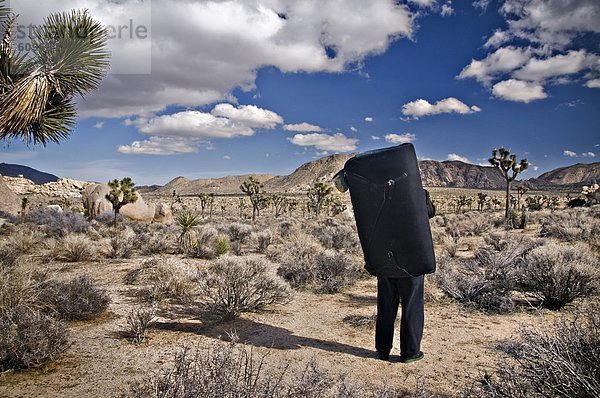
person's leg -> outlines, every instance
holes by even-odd
[[[410,278],[398,278],[398,287],[402,302],[401,325],[400,335],[401,343],[401,359],[413,358],[420,355],[420,345],[423,333],[424,321],[424,276]]]
[[[386,353],[388,356],[393,346],[394,325],[397,315],[399,303],[399,294],[394,279],[378,277],[377,306],[376,328],[375,341],[376,350],[379,352],[382,359],[386,359]]]

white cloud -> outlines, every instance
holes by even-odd
[[[575,157],[578,155],[574,152],[569,150],[564,150],[563,153],[564,156],[571,157]]]
[[[78,103],[81,116],[121,117],[156,113],[170,106],[194,107],[222,101],[237,87],[246,90],[254,88],[257,70],[265,66],[272,66],[284,72],[342,72],[366,57],[383,53],[393,41],[403,37],[412,37],[417,15],[405,5],[389,0],[243,0],[211,1],[180,0],[176,1],[152,1],[151,14],[156,16],[148,26],[151,31],[151,39],[136,46],[124,40],[114,40],[112,51],[119,59],[119,63],[132,68],[151,68],[151,74],[109,74],[98,91]],[[105,24],[114,26],[116,16],[123,17],[126,23],[131,17],[134,23],[139,20],[140,8],[150,9],[150,3],[133,0],[110,1],[102,0],[77,0],[77,8],[89,9],[91,14]],[[41,18],[51,12],[66,11],[74,7],[73,3],[62,0],[45,0],[41,8],[39,0],[18,0],[15,11],[22,15],[35,15]],[[150,62],[140,61],[146,53],[151,57]],[[335,49],[335,57],[328,55],[328,49]]]
[[[506,31],[504,31],[500,29],[496,29],[492,36],[490,36],[484,45],[485,48],[496,48],[507,42],[511,37],[510,33]]]
[[[380,136],[372,135],[371,138],[373,140],[380,140],[381,138]]]
[[[523,49],[511,46],[500,48],[495,51],[482,60],[472,60],[470,64],[463,69],[458,76],[459,79],[473,78],[485,84],[489,84],[496,77],[504,73],[510,72],[522,66],[531,58],[532,54],[530,49]]]
[[[303,123],[297,124],[287,124],[283,126],[283,129],[287,131],[304,132],[320,132],[323,130],[320,126],[314,125],[304,122]]]
[[[351,125],[350,130],[353,132],[357,132],[358,130],[356,127],[352,126]]]
[[[230,104],[222,103],[221,104],[217,104],[211,112],[212,115],[226,118],[234,122],[238,122],[250,128],[260,128],[273,129],[278,124],[283,123],[283,118],[274,112],[259,108],[253,105],[243,105],[236,107]]]
[[[535,83],[527,82],[513,79],[509,79],[495,84],[493,87],[492,92],[495,96],[507,100],[528,103],[534,100],[547,98],[547,95],[544,91],[543,86]]]
[[[591,88],[600,88],[600,78],[595,78],[597,79],[592,79],[587,81],[585,84],[586,87]]]
[[[436,5],[437,0],[407,0],[411,3],[413,3],[421,7],[425,7],[430,8]]]
[[[532,166],[532,167],[534,171],[538,171],[539,170],[539,166],[535,165]]]
[[[586,152],[581,154],[584,157],[594,157],[597,155],[593,152]]]
[[[586,68],[588,64],[593,62],[584,49],[579,51],[571,51],[563,55],[558,55],[544,59],[538,59],[532,58],[520,69],[513,73],[514,77],[521,80],[536,81],[542,81],[549,78],[559,76],[577,73]]]
[[[449,16],[453,14],[454,14],[454,10],[452,6],[452,2],[451,1],[447,1],[446,3],[442,5],[440,12],[441,15],[444,16]]]
[[[458,161],[466,163],[470,163],[469,159],[467,158],[454,153],[450,153],[447,157],[447,160],[452,161]]]
[[[478,8],[484,11],[488,9],[487,8],[489,5],[491,0],[477,0],[472,3],[472,5],[473,7]]]
[[[509,28],[514,35],[530,41],[548,49],[561,49],[568,45],[575,36],[582,32],[600,32],[600,3],[596,0],[506,0],[502,6],[501,11],[506,16]]]
[[[429,103],[427,100],[421,99],[416,100],[403,105],[402,112],[405,115],[410,116],[416,119],[423,116],[434,115],[444,113],[452,113],[467,114],[481,111],[480,107],[474,106],[468,106],[456,98],[451,97],[438,101],[434,104]]]
[[[319,133],[313,133],[311,134],[297,134],[293,137],[288,139],[292,144],[304,147],[313,147],[320,151],[343,152],[350,152],[356,150],[358,139],[347,138],[343,133],[337,133],[332,135]]]
[[[118,152],[125,154],[134,155],[144,154],[149,155],[172,155],[198,152],[198,148],[194,141],[189,139],[170,137],[151,137],[147,140],[139,141],[135,141],[128,145],[121,145],[117,147]]]
[[[102,122],[98,122],[93,125],[93,128],[100,129],[102,129],[104,125],[104,124],[103,120]]]
[[[374,118],[372,117],[368,117],[370,116],[366,117],[365,116],[364,121],[369,123],[374,121]]]
[[[231,158],[232,157],[228,155],[224,155],[223,158],[225,160],[230,160]]]
[[[404,134],[389,134],[385,135],[385,140],[388,142],[395,144],[400,144],[413,142],[416,138],[416,134],[406,133]]]

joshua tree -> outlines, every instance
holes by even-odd
[[[276,194],[278,193],[271,195],[270,201],[273,205],[275,212],[275,218],[277,218],[283,214],[286,210],[288,203],[288,199],[284,196],[281,194]]]
[[[478,196],[477,202],[478,206],[478,211],[483,211],[485,205],[489,199],[489,198],[485,193],[481,193],[481,192],[477,194]]]
[[[114,210],[114,224],[116,227],[117,221],[117,217],[121,208],[126,204],[135,202],[138,198],[133,185],[135,185],[130,177],[125,177],[120,181],[116,179],[108,182],[108,185],[110,189],[110,193],[106,195],[106,199],[112,203]]]
[[[13,50],[11,35],[18,17],[3,6],[4,0],[0,0],[0,25],[4,34],[0,45],[0,140],[20,139],[27,144],[40,144],[45,145],[49,142],[58,142],[68,137],[75,123],[76,113],[73,101],[76,96],[82,96],[97,88],[108,69],[110,55],[106,47],[106,29],[89,15],[87,11],[73,11],[49,15],[41,26],[34,29],[30,38],[32,50],[27,55]]]
[[[501,173],[506,182],[505,220],[508,220],[510,212],[510,190],[512,181],[515,180],[516,176],[528,168],[528,163],[527,159],[523,159],[518,162],[515,154],[510,154],[510,151],[502,147],[498,149],[493,149],[492,156],[489,161],[492,166],[500,170]]]
[[[207,193],[200,193],[198,196],[200,200],[201,212],[201,217],[204,218],[204,215],[205,209],[209,201],[209,194]]]
[[[326,197],[332,193],[333,187],[329,185],[322,182],[315,182],[312,187],[308,189],[307,196],[309,200],[308,206],[313,209],[314,209],[316,217],[319,217],[320,212],[322,204]]]
[[[268,197],[267,196],[262,189],[264,185],[256,179],[250,176],[247,181],[243,182],[240,186],[240,190],[247,195],[252,205],[253,209],[253,213],[252,217],[253,223],[257,215],[260,215],[260,209],[264,207],[268,201]]]

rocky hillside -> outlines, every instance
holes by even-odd
[[[459,161],[446,161],[442,162],[430,160],[423,160],[419,162],[422,177],[423,185],[430,187],[452,187],[469,188],[492,189],[499,189],[505,186],[505,181],[499,171],[491,166],[487,167],[464,163]]]
[[[4,182],[11,191],[19,195],[28,195],[35,194],[50,197],[54,197],[77,198],[81,197],[81,190],[89,183],[87,182],[77,180],[60,178],[56,181],[43,184],[40,185],[29,179],[22,177],[8,177],[4,176],[3,178]]]
[[[2,163],[0,163],[0,175],[4,176],[13,177],[17,177],[21,176],[27,179],[32,181],[36,184],[43,184],[51,182],[55,182],[59,180],[59,177],[55,176],[55,175],[39,171],[30,167],[21,165]]]
[[[352,155],[344,155],[336,154],[324,157],[317,160],[306,163],[302,165],[291,174],[287,176],[278,176],[266,182],[265,189],[270,192],[297,191],[303,190],[308,186],[312,185],[315,181],[320,181],[329,182],[335,173],[342,169],[345,163]]]
[[[529,180],[534,186],[541,186],[574,185],[572,184],[585,185],[600,182],[600,162],[595,162],[597,163],[585,164],[579,163],[574,165],[560,168],[550,171],[539,176],[538,178]]]
[[[240,193],[239,186],[251,176],[263,183],[272,179],[274,175],[258,174],[248,174],[237,176],[230,176],[214,179],[202,179],[190,180],[184,177],[177,177],[164,186],[153,191],[153,193],[157,193],[165,195],[171,195],[174,190],[180,195],[186,195],[202,193],[228,194],[235,193]]]

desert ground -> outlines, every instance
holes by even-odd
[[[236,207],[239,198],[216,198],[212,215],[202,215],[196,198],[188,197],[171,204],[177,222],[170,226],[122,221],[115,228],[110,217],[89,222],[82,218],[51,215],[48,210],[36,210],[46,218],[35,220],[34,208],[22,219],[7,220],[0,229],[4,307],[9,294],[24,295],[51,281],[69,282],[85,274],[94,281],[90,290],[104,291],[110,299],[108,306],[88,320],[67,320],[68,342],[65,350],[51,360],[31,369],[5,368],[0,375],[0,397],[84,397],[137,396],[131,382],[150,383],[165,370],[172,369],[174,357],[186,347],[209,355],[226,346],[265,360],[264,373],[283,374],[286,385],[297,383],[311,365],[328,377],[360,387],[367,396],[398,396],[401,391],[409,396],[480,396],[483,376],[496,375],[507,355],[498,346],[523,339],[522,330],[549,331],[557,319],[572,319],[583,309],[598,314],[598,261],[600,214],[596,208],[566,209],[528,211],[528,221],[523,229],[508,228],[503,221],[503,211],[489,206],[481,211],[461,209],[459,215],[449,207],[441,209],[431,221],[439,272],[426,277],[425,331],[422,346],[426,358],[413,364],[400,364],[398,327],[390,362],[374,358],[374,318],[376,310],[376,279],[362,270],[362,256],[351,213],[347,210],[334,216],[306,214],[299,208],[276,219],[271,208],[264,209],[254,223],[249,219],[252,208],[242,208],[242,220]],[[232,258],[240,263],[249,258],[266,265],[259,277],[277,281],[273,288],[286,291],[269,301],[226,317],[213,299],[214,288],[205,283],[215,264]],[[567,267],[584,279],[587,287],[557,310],[545,301],[544,286],[501,288],[507,281],[497,276],[508,268],[527,269],[547,246],[562,248],[577,247],[583,256],[573,261],[557,255],[564,263],[551,264],[549,270],[559,276],[557,284],[565,283],[552,265]],[[139,343],[134,341],[136,336],[127,320],[136,312],[147,311],[154,315]],[[192,245],[186,249],[177,215],[189,210],[197,214],[200,221],[190,231]],[[475,191],[432,190],[434,201],[448,201],[465,194],[472,196],[477,208]],[[332,270],[304,275],[314,262]],[[217,242],[227,240],[226,250],[215,249]],[[388,388],[397,395],[381,393]],[[149,198],[151,202],[170,198]],[[18,286],[8,286],[20,279]]]

